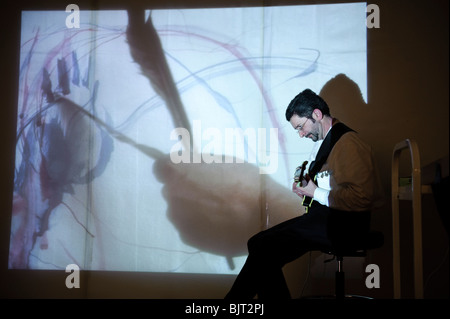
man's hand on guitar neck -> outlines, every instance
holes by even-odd
[[[299,185],[300,183],[298,183],[294,182],[292,186],[292,191],[302,198],[305,196],[313,198],[314,196],[314,191],[316,190],[317,186],[312,180],[310,180],[307,182],[304,180],[302,183],[304,186],[304,183],[307,183],[304,187],[300,187]]]

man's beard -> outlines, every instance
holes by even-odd
[[[311,139],[313,142],[317,142],[319,139],[318,133],[314,133],[312,132],[310,133],[309,133],[306,137]]]
[[[311,118],[311,120],[313,124],[310,132],[306,137],[311,139],[313,142],[317,142],[319,139],[319,131],[318,124],[315,120]]]

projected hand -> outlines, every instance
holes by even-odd
[[[169,204],[167,213],[170,220],[177,228],[183,241],[202,250],[230,257],[247,254],[246,241],[254,234],[265,228],[267,214],[269,218],[269,227],[282,221],[299,215],[301,206],[297,197],[266,175],[259,174],[259,168],[248,163],[206,163],[173,164],[168,156],[156,161],[154,165],[155,176],[164,184],[163,195]]]
[[[275,183],[271,179],[259,174],[259,169],[255,166],[248,164],[217,164],[194,163],[190,164],[173,164],[168,156],[156,160],[154,168],[156,177],[164,184],[163,194],[168,204],[168,217],[177,228],[183,241],[202,250],[226,256],[230,262],[232,256],[247,254],[246,242],[251,236],[265,227],[266,223],[271,225],[292,217],[298,214],[298,209],[289,208],[294,203],[298,207],[298,198],[292,198],[289,191]],[[146,23],[144,10],[128,10],[129,22],[127,37],[133,59],[140,65],[142,72],[149,80],[155,91],[164,100],[176,127],[183,127],[190,131],[190,124],[176,86],[169,69],[161,43],[150,16]],[[271,220],[266,220],[268,214]],[[190,145],[184,145],[188,149]]]

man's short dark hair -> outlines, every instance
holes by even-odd
[[[312,119],[312,114],[315,109],[319,109],[323,115],[331,116],[329,108],[326,102],[318,95],[310,89],[306,89],[301,92],[291,101],[286,110],[286,120],[289,121],[294,114],[298,115],[300,117],[304,117]]]

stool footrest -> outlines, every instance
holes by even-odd
[[[341,299],[345,297],[345,276],[344,272],[340,271],[336,271],[336,288],[335,290],[337,299]]]
[[[322,250],[322,252],[333,256],[333,257],[324,261],[325,263],[337,259],[338,268],[335,274],[335,293],[336,299],[342,299],[351,297],[356,298],[372,299],[368,297],[360,296],[345,295],[345,274],[343,270],[343,261],[344,257],[365,257],[368,250],[379,248],[384,244],[384,237],[382,233],[377,231],[370,231],[367,235],[363,237],[363,240],[345,240],[338,242],[333,242],[333,246],[327,249]]]

